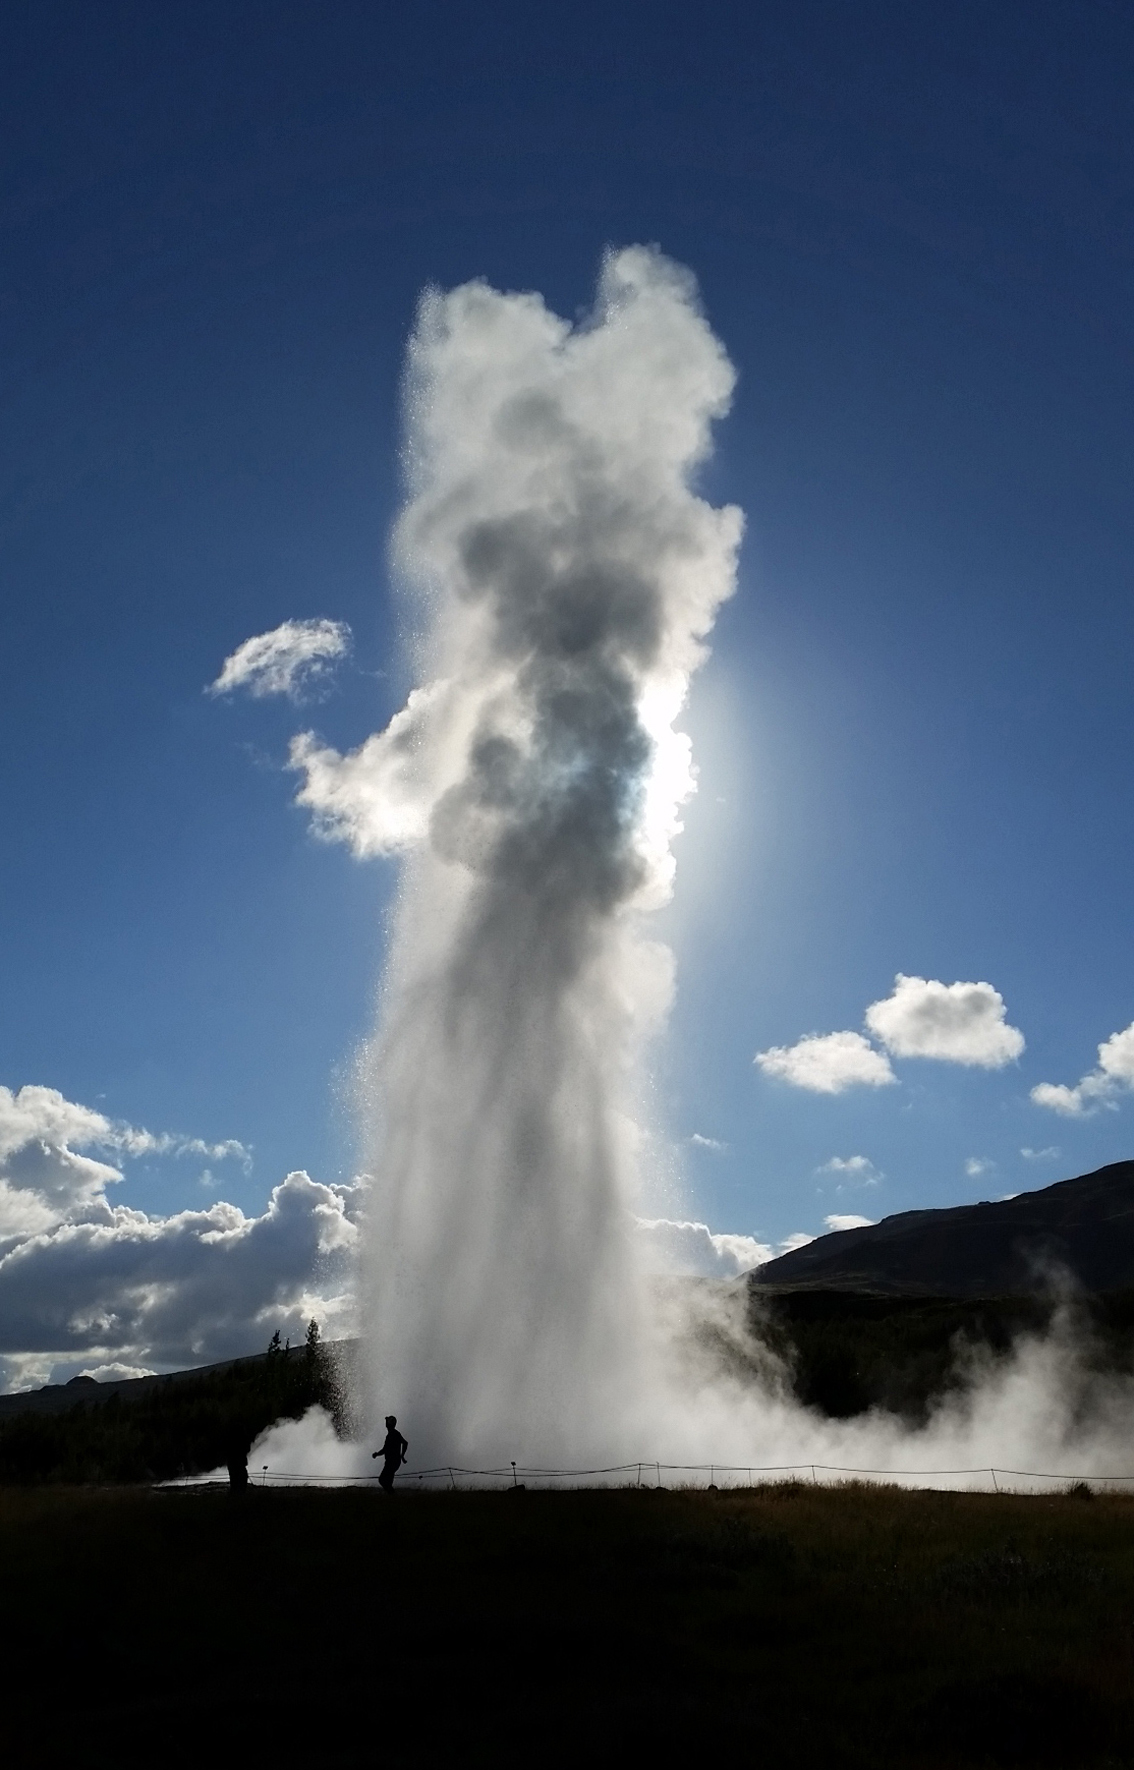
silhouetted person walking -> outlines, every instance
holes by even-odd
[[[404,1463],[408,1449],[408,1442],[398,1430],[395,1416],[386,1416],[385,1421],[387,1430],[385,1439],[381,1449],[371,1454],[373,1458],[383,1457],[383,1468],[379,1478],[379,1484],[387,1494],[392,1493],[396,1471]]]

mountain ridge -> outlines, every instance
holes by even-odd
[[[896,1213],[875,1224],[831,1233],[762,1265],[749,1278],[753,1287],[799,1287],[868,1291],[894,1295],[963,1297],[1038,1294],[1069,1278],[1073,1285],[1094,1294],[1134,1288],[1134,1161],[1123,1161],[1010,1198],[952,1207]]]

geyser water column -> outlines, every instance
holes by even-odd
[[[643,917],[669,896],[678,808],[693,788],[688,740],[672,730],[717,609],[733,588],[740,511],[711,508],[689,485],[731,396],[733,370],[700,311],[692,276],[655,251],[635,247],[607,255],[592,317],[572,328],[533,294],[500,294],[481,281],[423,298],[407,364],[408,499],[395,530],[394,559],[414,601],[423,685],[386,731],[346,759],[299,740],[307,800],[364,848],[407,848],[378,1030],[366,1059],[363,1087],[372,1188],[365,1232],[364,1299],[371,1405],[405,1423],[417,1460],[569,1462],[628,1451],[648,1358],[632,1239],[641,1043],[668,1007],[670,954],[644,937]]]

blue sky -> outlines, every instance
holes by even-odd
[[[661,921],[679,956],[678,1002],[658,1065],[658,1100],[686,1156],[691,1206],[713,1227],[774,1241],[841,1211],[868,1215],[1017,1191],[1129,1155],[1134,1098],[1121,1084],[1069,1117],[1030,1100],[1037,1083],[1075,1084],[1133,1015],[1129,689],[1134,440],[1130,416],[1134,23],[1114,4],[774,4],[512,6],[26,4],[11,0],[0,19],[3,161],[0,705],[7,811],[0,834],[5,952],[0,1082],[49,1087],[117,1122],[251,1149],[250,1159],[142,1150],[115,1196],[153,1214],[199,1210],[219,1196],[254,1214],[289,1169],[345,1184],[355,1158],[342,1078],[371,1019],[393,871],[313,840],[283,765],[291,732],[309,724],[342,750],[386,722],[411,686],[387,592],[384,541],[399,498],[399,373],[419,290],[483,276],[500,288],[536,288],[560,314],[585,308],[606,245],[650,240],[690,267],[741,379],[703,489],[747,512],[740,580],[687,713],[702,781],[680,842],[677,897]],[[862,1024],[899,974],[992,984],[1027,1046],[1001,1068],[895,1057],[896,1085],[817,1095],[760,1071],[754,1053]],[[290,618],[348,622],[354,651],[311,705],[202,694],[237,644]]]

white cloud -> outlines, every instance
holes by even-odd
[[[964,1164],[965,1174],[970,1178],[977,1178],[993,1170],[996,1164],[990,1158],[978,1157],[969,1157]]]
[[[126,1156],[207,1153],[215,1159],[248,1154],[236,1139],[217,1143],[139,1130],[67,1099],[58,1090],[32,1085],[15,1092],[0,1086],[0,1359],[8,1380],[25,1387],[61,1367],[66,1371],[185,1364],[236,1355],[268,1338],[275,1325],[298,1334],[310,1313],[341,1315],[348,1305],[341,1282],[353,1251],[356,1188],[322,1186],[297,1171],[275,1188],[262,1215],[253,1217],[219,1200],[206,1209],[161,1217],[111,1203],[106,1190],[123,1179],[120,1169],[81,1151],[99,1147]]]
[[[827,1229],[832,1232],[839,1232],[873,1225],[877,1221],[860,1215],[850,1214],[829,1214],[824,1219]]]
[[[1019,1056],[1024,1048],[1023,1034],[1006,1023],[1004,1000],[992,986],[984,982],[947,984],[898,973],[891,997],[871,1004],[864,1017],[869,1031],[894,1057],[928,1057],[972,1066],[998,1068]],[[790,1047],[775,1046],[756,1054],[755,1063],[767,1074],[814,1092],[838,1094],[853,1086],[883,1086],[897,1082],[886,1053],[876,1049],[863,1034],[852,1031],[808,1035]]]
[[[98,1382],[112,1382],[129,1381],[155,1374],[146,1366],[125,1363],[117,1361],[94,1365],[85,1365],[76,1374],[87,1376]]]
[[[1061,1152],[1057,1146],[1049,1146],[1039,1150],[1028,1147],[1021,1147],[1020,1152],[1021,1156],[1028,1160],[1044,1160],[1058,1158]]]
[[[722,1278],[737,1276],[774,1257],[774,1249],[743,1234],[713,1233],[705,1223],[663,1219],[636,1219],[636,1228],[651,1265],[664,1272]]]
[[[1074,1087],[1061,1084],[1039,1083],[1030,1090],[1030,1097],[1034,1103],[1067,1116],[1087,1116],[1101,1105],[1113,1108],[1112,1089],[1106,1085],[1105,1079],[1094,1073],[1085,1077]]]
[[[206,691],[215,697],[245,688],[255,699],[280,694],[296,699],[349,651],[351,635],[346,623],[327,619],[287,620],[274,630],[247,639],[225,660],[219,675]]]
[[[41,1086],[27,1085],[15,1092],[0,1086],[0,1162],[35,1140],[59,1146],[70,1144],[89,1145],[93,1143],[107,1144],[113,1141],[115,1134],[111,1122],[100,1112],[69,1101],[57,1090]]]
[[[1099,1069],[1110,1079],[1127,1087],[1134,1087],[1134,1022],[1123,1031],[1112,1035],[1098,1047]]]
[[[252,1167],[251,1149],[235,1138],[212,1143],[196,1137],[186,1137],[171,1133],[155,1134],[129,1126],[111,1126],[110,1135],[96,1140],[130,1157],[149,1155],[195,1156],[217,1161],[233,1158],[239,1159],[246,1172]]]
[[[796,1232],[785,1238],[778,1246],[776,1250],[777,1255],[795,1251],[814,1242],[818,1237],[802,1232]]]
[[[845,1158],[835,1156],[815,1170],[820,1176],[825,1174],[838,1177],[841,1184],[876,1185],[885,1177],[865,1155],[853,1155]]]
[[[756,1055],[754,1062],[766,1074],[807,1090],[835,1095],[853,1086],[885,1086],[897,1081],[887,1058],[875,1050],[861,1033],[847,1031],[804,1037],[791,1047],[773,1047]]]
[[[723,1152],[727,1150],[728,1146],[725,1142],[694,1132],[689,1140],[692,1145],[714,1152]]]
[[[33,1234],[67,1218],[73,1218],[103,1201],[106,1187],[122,1180],[121,1169],[80,1151],[95,1148],[132,1158],[148,1155],[204,1155],[216,1161],[236,1156],[248,1167],[249,1151],[235,1139],[213,1144],[169,1133],[158,1134],[107,1118],[103,1113],[68,1100],[56,1089],[27,1084],[16,1092],[0,1085],[0,1244],[12,1236]]]
[[[310,1313],[325,1314],[343,1287],[354,1245],[354,1189],[321,1185],[300,1171],[287,1176],[272,1192],[266,1210],[255,1218],[224,1202],[162,1218],[103,1201],[99,1209],[21,1239],[0,1256],[0,1353],[51,1355],[56,1361],[81,1356],[87,1363],[125,1362],[146,1367],[194,1364],[237,1355],[266,1340],[277,1325],[298,1336]]]
[[[871,1005],[866,1012],[866,1024],[873,1035],[896,1057],[922,1057],[986,1068],[999,1068],[1018,1057],[1025,1047],[1022,1033],[1006,1023],[1004,999],[992,985],[984,982],[956,982],[951,984],[898,973],[891,996]]]
[[[1134,1022],[1128,1028],[1112,1035],[1098,1046],[1098,1066],[1072,1087],[1060,1084],[1040,1083],[1030,1091],[1034,1103],[1073,1117],[1088,1116],[1101,1107],[1117,1109],[1117,1095],[1134,1088]]]

